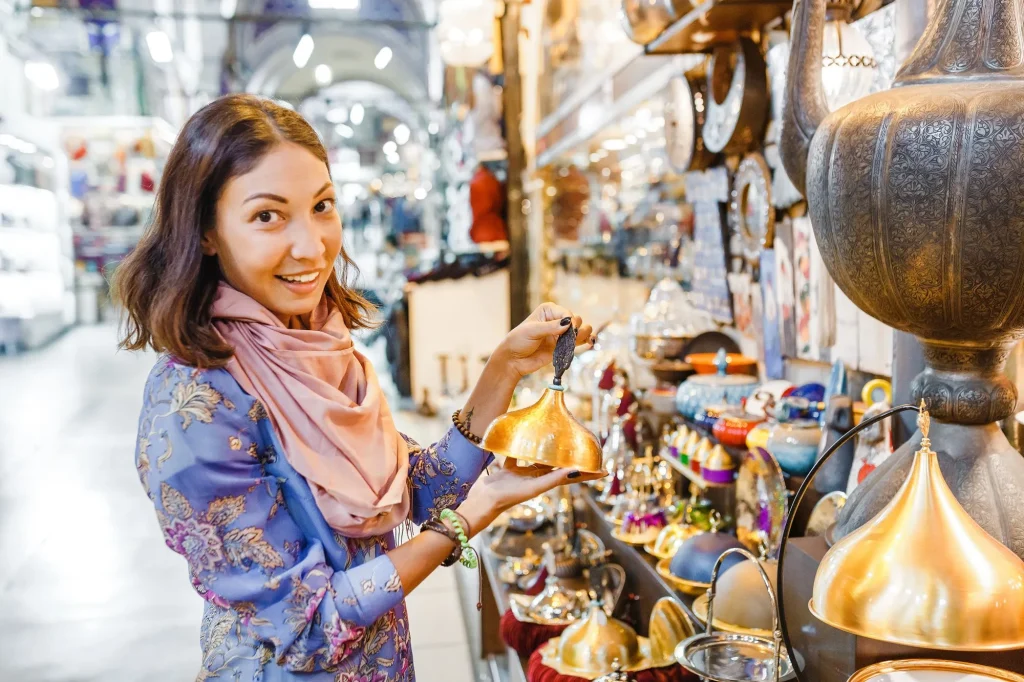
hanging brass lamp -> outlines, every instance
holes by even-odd
[[[482,447],[491,453],[543,466],[572,469],[587,473],[600,473],[604,471],[601,444],[569,411],[565,404],[561,379],[574,357],[576,330],[571,327],[557,340],[553,360],[555,371],[553,382],[544,391],[540,399],[532,406],[506,413],[493,421],[484,434]]]
[[[966,651],[994,651],[1024,648],[1024,561],[984,531],[959,504],[944,479],[928,436],[930,419],[923,405],[917,422],[923,437],[908,478],[892,500],[875,518],[837,543],[825,556],[816,574],[810,610],[817,618],[834,627],[863,637],[911,646]]]

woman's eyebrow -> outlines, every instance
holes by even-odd
[[[284,204],[288,204],[287,199],[278,195],[267,193],[258,193],[250,196],[243,201],[243,204],[258,199],[269,199],[276,202]]]
[[[315,194],[314,196],[318,196],[331,187],[332,187],[333,183],[329,181],[329,182],[325,183]]]

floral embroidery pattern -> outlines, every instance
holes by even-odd
[[[309,527],[309,521],[323,522],[316,507],[308,501],[305,483],[274,449],[266,407],[243,393],[225,370],[198,370],[162,359],[147,382],[137,441],[136,464],[138,475],[154,503],[167,546],[187,559],[193,588],[206,602],[201,635],[203,664],[197,680],[223,682],[276,679],[309,682],[413,682],[415,678],[401,580],[385,555],[396,545],[395,534],[355,539]],[[406,437],[410,450],[410,487],[413,492],[412,519],[423,518],[428,510],[457,505],[482,468],[486,455],[451,433],[425,450]]]
[[[217,570],[225,561],[234,566],[247,570],[256,564],[268,572],[284,566],[283,558],[272,546],[263,539],[263,530],[255,527],[229,530],[223,528],[237,519],[245,511],[245,499],[241,496],[218,498],[212,501],[205,512],[197,515],[188,500],[177,490],[165,483],[160,483],[161,497],[164,513],[161,523],[167,545],[172,549],[187,558],[192,569],[197,572]]]

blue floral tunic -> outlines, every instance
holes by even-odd
[[[135,458],[139,476],[153,503],[167,546],[186,558],[193,586],[206,601],[201,633],[203,664],[197,680],[335,682],[394,682],[415,680],[403,588],[387,551],[395,546],[394,533],[365,539],[346,538],[327,526],[304,479],[289,465],[263,405],[244,392],[225,369],[199,371],[166,358],[158,361],[146,384]],[[422,450],[410,441],[410,480],[413,522],[421,523],[436,510],[458,506],[490,458],[453,428],[436,444]]]

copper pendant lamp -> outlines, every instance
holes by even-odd
[[[571,414],[565,404],[562,377],[573,361],[577,331],[571,327],[557,340],[553,361],[555,372],[553,381],[534,405],[507,413],[494,420],[485,432],[482,443],[484,449],[495,454],[535,464],[556,468],[570,468],[586,473],[599,473],[603,471],[602,449],[599,440]]]

